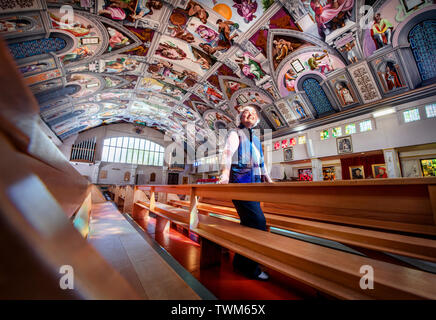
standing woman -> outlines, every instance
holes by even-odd
[[[253,133],[253,129],[259,122],[259,117],[256,110],[253,106],[244,106],[239,115],[240,122],[238,129],[230,131],[228,135],[224,151],[223,150],[222,170],[219,182],[220,184],[235,183],[249,183],[272,182],[272,181],[264,165],[264,159],[261,144],[259,138]],[[253,201],[232,200],[240,218],[241,225],[266,231],[266,221],[259,202]],[[262,271],[258,263],[236,253],[233,262],[234,268],[249,277],[261,280],[267,280],[269,277],[267,273]]]

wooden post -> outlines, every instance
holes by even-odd
[[[432,209],[434,222],[434,223],[436,227],[436,185],[428,185],[428,189],[430,201]]]
[[[205,238],[201,238],[200,242],[201,247],[200,264],[200,268],[206,268],[215,265],[220,264],[221,260],[221,255],[222,247],[212,242]]]
[[[155,233],[162,233],[168,231],[170,223],[170,221],[158,215],[156,215],[156,222],[155,229]]]
[[[155,189],[156,188],[152,187],[150,189],[150,203],[149,208],[151,212],[153,212],[155,208]]]
[[[190,229],[194,229],[197,228],[199,220],[198,215],[197,204],[198,206],[198,198],[196,195],[196,190],[193,186],[191,189],[190,196],[190,206],[189,210],[190,218]]]
[[[126,186],[125,191],[125,195],[123,211],[125,213],[132,214],[134,201],[134,189],[130,186]]]

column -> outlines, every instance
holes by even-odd
[[[399,162],[398,151],[393,148],[389,148],[391,149],[385,149],[383,150],[384,156],[387,172],[388,178],[397,178],[401,177],[401,171]]]
[[[311,161],[312,167],[312,171],[313,181],[323,181],[322,165],[322,161],[321,160],[316,158],[312,158]]]
[[[95,164],[93,166],[93,170],[91,176],[91,182],[94,184],[98,184],[101,161],[95,161]]]

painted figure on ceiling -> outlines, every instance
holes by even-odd
[[[230,33],[234,30],[239,28],[238,24],[231,21],[225,21],[218,19],[216,23],[218,27],[218,40],[216,45],[212,45],[208,43],[202,43],[199,45],[207,54],[212,55],[218,51],[225,51],[229,49],[233,44],[233,38],[239,35],[237,33],[231,36]]]
[[[13,32],[20,31],[24,29],[30,25],[29,21],[15,19],[12,19],[8,20],[4,20],[0,21],[0,31],[1,33],[6,32]]]
[[[114,49],[118,47],[125,46],[129,44],[129,39],[118,31],[113,28],[109,27],[107,29],[110,37],[108,51],[110,52]]]
[[[235,3],[232,7],[236,8],[237,9],[237,13],[242,17],[243,17],[245,23],[251,22],[255,17],[256,19],[256,15],[254,15],[258,7],[257,1],[255,0],[233,0],[234,4]]]
[[[354,100],[345,82],[341,81],[336,84],[336,88],[338,96],[340,98],[342,105],[348,105],[354,103]]]
[[[329,64],[321,61],[326,57],[328,57],[328,53],[324,50],[325,53],[322,55],[317,54],[319,53],[314,53],[311,58],[309,58],[307,62],[311,70],[318,70],[323,74],[332,70],[332,68]]]
[[[389,91],[394,89],[397,88],[401,88],[402,86],[401,82],[400,82],[398,74],[396,70],[393,62],[389,61],[386,64],[386,66],[384,76],[387,86]]]
[[[291,42],[284,39],[281,39],[277,40],[273,40],[274,49],[275,49],[274,65],[277,67],[280,63],[289,53],[293,52],[294,49]]]
[[[358,59],[355,52],[355,48],[356,44],[354,40],[352,42],[346,43],[343,47],[339,49],[342,52],[346,52],[346,54],[347,58],[350,63],[358,62]]]
[[[187,54],[175,44],[167,42],[163,43],[159,43],[156,53],[157,54],[163,57],[173,60],[182,60],[186,58]]]
[[[285,86],[288,91],[295,91],[295,83],[298,76],[292,68],[291,68],[285,73],[284,78],[284,80]]]
[[[274,120],[276,127],[281,127],[283,125],[280,120],[279,117],[276,112],[272,110],[270,113],[273,120]]]
[[[298,100],[294,100],[293,103],[294,110],[296,111],[298,115],[300,120],[301,120],[307,117],[307,116],[304,109],[301,104]]]
[[[114,20],[125,20],[128,15],[134,14],[136,7],[136,0],[105,0],[105,4],[102,10],[98,11],[99,15],[102,15]]]
[[[153,13],[153,9],[158,10],[160,10],[163,6],[163,4],[161,0],[139,0],[136,9],[136,11],[132,14],[130,16],[133,20],[137,20],[142,18],[147,15],[152,15]]]
[[[258,80],[262,79],[265,75],[265,73],[261,67],[260,63],[253,58],[248,52],[242,52],[238,51],[236,54],[237,59],[235,59],[236,62],[240,64],[241,71],[242,71],[245,76],[252,80]]]
[[[94,26],[90,25],[87,26],[83,24],[72,21],[71,22],[67,20],[62,21],[61,18],[60,18],[51,12],[49,13],[52,23],[53,27],[58,28],[56,29],[64,30],[70,33],[76,37],[82,37],[88,35],[93,27]]]
[[[78,47],[74,49],[71,53],[66,54],[62,59],[63,63],[69,63],[78,61],[83,59],[94,54],[95,53],[86,46],[81,46],[83,47]]]
[[[173,37],[178,38],[185,41],[189,43],[191,43],[195,41],[194,37],[190,32],[183,28],[179,25],[177,25],[173,27],[168,27],[169,30],[172,30],[171,35]]]
[[[190,1],[188,4],[187,8],[188,14],[191,18],[193,16],[198,18],[203,24],[206,24],[209,16],[208,12],[204,9],[201,5],[194,1]]]
[[[379,49],[390,44],[391,44],[391,40],[393,28],[393,25],[386,19],[382,19],[380,13],[378,13],[374,15],[374,21],[373,25],[371,29],[371,36],[373,39],[375,43],[377,49]]]
[[[339,27],[345,27],[345,19],[349,17],[354,4],[354,0],[327,0],[326,4],[322,5],[320,0],[313,0],[310,2],[310,6],[313,11],[315,15],[315,19],[318,27],[318,32],[322,39],[325,39],[326,34],[325,31],[327,28],[330,32],[330,29],[336,30]]]
[[[218,37],[218,33],[213,30],[205,25],[200,25],[196,28],[195,32],[204,40],[208,42],[212,42],[213,41]]]

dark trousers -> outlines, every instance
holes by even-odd
[[[265,231],[267,230],[265,218],[259,202],[253,201],[232,200],[235,208],[240,218],[240,224],[249,227]],[[261,272],[260,265],[256,262],[238,254],[235,254],[234,258],[233,263],[234,268],[245,274],[246,276],[251,277],[257,277]]]

